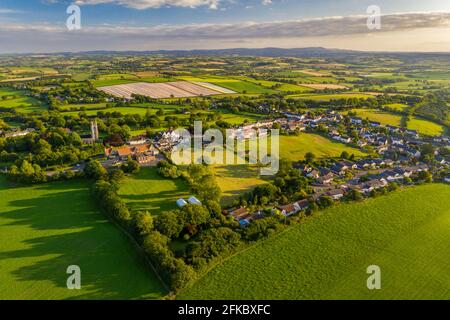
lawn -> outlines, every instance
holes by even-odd
[[[306,153],[311,152],[315,154],[317,158],[330,157],[339,157],[343,151],[347,151],[350,154],[355,154],[355,156],[364,156],[363,152],[355,148],[349,147],[343,144],[335,142],[319,135],[313,134],[302,133],[298,136],[280,136],[280,157],[295,161],[303,160]]]
[[[13,187],[0,176],[0,262],[0,299],[156,299],[165,295],[164,289],[149,267],[137,253],[130,240],[99,212],[92,197],[89,183],[80,181],[60,182],[29,187]],[[69,265],[78,265],[81,269],[81,290],[68,290],[66,286],[67,275],[66,270]]]
[[[441,135],[444,131],[444,130],[443,126],[427,120],[424,120],[414,117],[409,120],[407,124],[407,128],[412,130],[416,130],[421,134],[432,136],[434,136]]]
[[[139,173],[127,178],[123,183],[119,191],[119,194],[129,207],[134,211],[147,210],[151,213],[156,215],[164,211],[175,209],[177,208],[176,201],[180,198],[185,198],[190,196],[188,187],[184,180],[180,179],[173,180],[164,178],[159,175],[156,168],[142,168]]]
[[[291,227],[276,237],[263,241],[218,265],[202,278],[191,288],[181,293],[178,299],[279,299],[283,300],[310,299],[450,299],[450,261],[447,256],[450,245],[450,210],[448,206],[450,186],[440,184],[431,184],[398,191],[392,194],[358,203],[343,205],[329,209],[298,225]],[[366,286],[368,275],[366,271],[371,264],[381,267],[381,290],[368,290]]]

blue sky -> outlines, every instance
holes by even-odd
[[[227,0],[220,0],[217,9],[210,9],[208,5],[201,5],[191,8],[172,6],[164,6],[160,8],[135,9],[119,4],[120,1],[94,5],[82,5],[83,23],[91,25],[107,24],[134,25],[146,26],[164,24],[217,23],[226,23],[250,21],[262,21],[285,20],[329,16],[362,15],[370,4],[378,4],[384,13],[423,11],[450,11],[450,1],[434,0],[381,0],[376,1],[356,0],[274,0],[269,4],[264,5],[262,0],[233,1]],[[55,0],[0,0],[0,9],[7,9],[13,12],[1,16],[17,21],[31,23],[35,22],[64,23],[67,16],[65,12],[68,5],[77,1]]]
[[[424,16],[416,17],[420,32],[416,31],[417,50],[427,43],[430,50],[444,51],[448,38],[444,34],[439,37],[428,29],[433,28],[440,33],[449,25],[447,16],[437,18],[425,16],[431,12],[450,12],[450,1],[434,0],[341,0],[337,1],[325,0],[138,0],[80,0],[76,1],[56,0],[0,0],[0,39],[16,40],[2,51],[33,51],[33,44],[40,53],[47,47],[50,51],[69,50],[79,46],[82,50],[99,47],[99,43],[93,47],[96,42],[86,31],[92,33],[115,34],[116,38],[110,44],[106,43],[102,45],[105,49],[118,50],[125,49],[116,45],[124,31],[116,28],[145,28],[146,37],[139,39],[137,32],[132,35],[138,49],[216,48],[230,46],[256,46],[250,40],[255,37],[265,39],[257,42],[263,45],[284,46],[312,46],[317,39],[317,44],[322,46],[373,50],[369,40],[359,48],[357,42],[361,42],[362,31],[356,31],[350,17],[365,15],[368,5],[377,4],[384,15],[395,14],[404,14],[404,18],[390,21],[393,26],[379,32],[376,36],[391,34],[388,43],[397,44],[391,50],[402,50],[400,44],[409,41],[404,50],[414,50],[413,36],[407,33],[415,29],[414,23],[406,13],[419,12]],[[298,25],[300,37],[293,34],[286,36],[278,24],[273,35],[269,31],[267,38],[253,30],[243,37],[239,37],[238,30],[248,31],[241,26],[250,22],[258,24],[287,22],[315,18],[340,17],[344,20],[339,24],[324,19],[325,29],[338,26],[343,28],[342,32],[320,34],[311,28],[321,29],[321,25],[316,23]],[[226,41],[213,40],[211,35],[205,35],[206,30],[198,30],[198,38],[191,29],[186,36],[193,41],[179,41],[183,36],[181,31],[168,34],[166,39],[155,35],[156,31],[150,28],[166,28],[162,34],[166,34],[168,28],[197,25],[210,24],[216,26],[216,31],[228,32],[230,24],[235,30],[234,41],[231,41],[232,35],[226,36]],[[64,28],[67,17],[66,10],[67,6],[74,2],[80,5],[82,14],[82,24],[85,29],[78,34],[65,35],[57,28]],[[28,44],[24,42],[28,40],[25,33],[26,29],[35,31],[37,38],[47,32],[47,37],[42,38],[43,46],[39,47],[37,39]],[[342,38],[340,42],[325,39],[330,36]],[[354,46],[349,38],[349,33],[359,34],[353,38]],[[395,41],[391,38],[396,31],[400,41]],[[267,27],[260,27],[261,33],[273,29]],[[389,50],[389,46],[380,45],[380,50]],[[364,29],[364,20],[357,21]],[[55,37],[54,41],[48,38],[49,33]],[[133,44],[129,39],[125,39],[128,46]],[[147,43],[152,32],[152,44]],[[110,26],[110,30],[96,28]],[[410,21],[407,27],[403,26],[406,20]],[[444,46],[437,46],[438,42],[444,42]],[[424,25],[424,19],[432,19]],[[429,41],[419,43],[420,38]],[[311,30],[310,35],[302,30]],[[208,38],[208,44],[201,39]],[[378,37],[375,41],[385,41]],[[291,41],[294,37],[299,41]]]

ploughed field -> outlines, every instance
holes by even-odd
[[[277,236],[262,241],[216,266],[189,289],[179,294],[178,299],[450,299],[450,259],[449,255],[450,241],[450,210],[449,206],[450,186],[442,184],[429,184],[400,190],[388,195],[356,203],[341,205],[316,214],[301,224],[293,226]],[[367,290],[367,267],[375,264],[381,268],[381,290]]]
[[[202,96],[218,95],[226,93],[235,93],[235,92],[218,86],[200,82],[176,81],[178,82],[150,83],[141,82],[101,87],[96,88],[104,92],[118,97],[131,98],[133,94],[136,94],[146,96],[157,99],[168,98],[174,97],[179,98]]]

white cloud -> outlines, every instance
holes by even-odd
[[[219,4],[219,0],[77,0],[75,3],[79,5],[93,5],[111,3],[124,6],[130,8],[142,10],[144,9],[166,7],[187,7],[194,8],[203,6],[207,6],[212,9],[217,9]]]
[[[80,31],[70,32],[62,25],[28,25],[3,23],[0,32],[0,52],[34,51],[44,52],[53,51],[125,50],[181,49],[198,48],[222,48],[242,45],[255,46],[291,46],[322,45],[326,39],[329,46],[358,49],[378,47],[382,50],[399,47],[408,39],[408,48],[412,48],[416,45],[418,51],[431,51],[435,48],[450,48],[450,12],[442,13],[407,13],[382,16],[382,29],[375,31],[368,30],[365,16],[334,17],[261,23],[252,22],[229,24],[164,25],[149,27],[136,27],[104,25],[100,26],[84,26]],[[441,38],[440,46],[422,47],[424,41],[438,43]],[[424,35],[426,30],[427,37],[423,39]]]

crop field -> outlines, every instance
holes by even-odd
[[[450,245],[450,210],[447,205],[450,194],[450,186],[441,184],[430,184],[397,191],[389,195],[356,203],[342,205],[328,209],[308,219],[304,223],[290,227],[284,232],[272,238],[265,240],[219,264],[190,288],[179,294],[178,299],[278,299],[283,300],[308,299],[450,299],[450,261],[447,256]],[[368,290],[366,286],[368,275],[366,271],[369,265],[378,265],[381,270],[381,290]]]
[[[157,214],[163,211],[177,209],[176,202],[179,198],[185,198],[190,196],[189,189],[184,180],[180,179],[174,180],[165,178],[160,176],[157,171],[157,168],[142,168],[139,173],[127,178],[123,183],[119,191],[119,194],[126,203],[128,207],[132,209],[132,211],[147,210],[153,214]]]
[[[352,109],[352,112],[355,112],[357,116],[363,119],[367,119],[371,121],[379,122],[384,125],[390,125],[400,127],[402,117],[399,115],[379,110],[373,109]]]
[[[176,98],[215,95],[222,94],[223,90],[220,92],[194,83],[183,81],[176,82],[156,83],[144,83],[142,82],[102,87],[98,87],[98,89],[108,94],[129,99],[131,98],[132,94],[137,94],[147,96],[158,99],[175,97]]]
[[[322,136],[314,134],[303,133],[298,136],[280,136],[280,157],[295,161],[303,160],[306,153],[311,152],[319,158],[326,157],[339,157],[343,151],[347,151],[349,154],[353,154],[357,157],[364,156],[363,152],[355,148],[349,147],[343,144],[336,142],[334,142]]]
[[[162,286],[127,238],[98,211],[91,194],[89,183],[80,181],[60,182],[29,187],[14,187],[0,177],[0,268],[0,299],[157,299],[166,294]],[[66,270],[69,265],[78,265],[81,269],[81,290],[67,290],[66,283],[68,276]]]
[[[430,121],[421,119],[414,117],[412,119],[408,121],[407,126],[407,128],[412,130],[416,130],[421,134],[432,136],[435,136],[440,135],[444,132],[444,128],[440,125]]]

